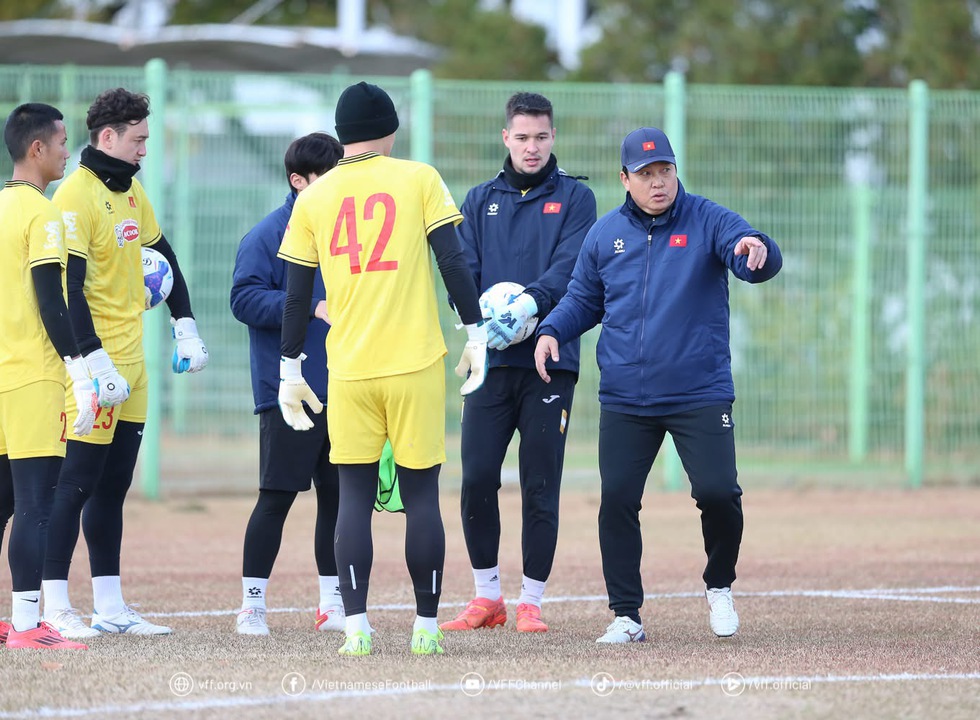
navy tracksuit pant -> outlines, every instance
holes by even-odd
[[[707,563],[703,576],[704,583],[711,588],[729,587],[736,578],[735,570],[743,528],[743,519],[735,459],[734,423],[731,404],[722,404],[664,416],[642,416],[601,409],[599,437],[599,466],[601,481],[601,501],[599,515],[599,535],[604,577],[609,597],[609,606],[616,614],[636,617],[643,602],[643,590],[640,572],[642,546],[639,513],[646,480],[666,433],[670,433],[692,486],[692,495],[700,512]]]
[[[571,371],[551,371],[552,383],[544,383],[533,368],[498,367],[490,369],[483,387],[466,397],[463,410],[461,449],[462,471],[461,513],[463,529],[472,568],[483,569],[497,566],[500,531],[498,492],[501,486],[501,467],[515,430],[520,432],[519,463],[522,509],[523,574],[534,580],[547,581],[551,571],[558,537],[559,494],[568,424],[577,374]]]

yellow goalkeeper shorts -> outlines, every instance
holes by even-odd
[[[142,424],[146,422],[148,403],[148,377],[143,360],[133,363],[116,365],[116,369],[130,384],[131,392],[127,400],[119,405],[111,408],[99,408],[91,434],[84,436],[76,436],[71,429],[77,415],[77,411],[71,379],[68,377],[65,398],[66,413],[69,419],[68,426],[68,437],[73,440],[93,444],[111,445],[118,420]]]
[[[64,407],[64,385],[56,381],[42,380],[0,394],[0,455],[8,455],[10,459],[21,459],[41,457],[64,457],[66,453],[66,434],[69,428]]]
[[[396,464],[412,469],[425,469],[445,462],[445,370],[442,358],[430,366],[415,372],[362,380],[348,381],[328,380],[328,430],[331,444],[330,461],[336,464],[361,464],[380,460],[386,437],[390,439]]]

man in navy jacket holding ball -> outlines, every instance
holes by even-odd
[[[510,152],[496,177],[469,190],[462,208],[464,220],[457,228],[464,254],[482,293],[499,282],[513,282],[525,287],[523,293],[507,297],[505,305],[486,308],[490,368],[484,386],[466,397],[462,419],[462,524],[475,582],[475,597],[454,620],[441,624],[442,630],[468,630],[501,625],[507,620],[498,564],[500,524],[497,494],[501,483],[501,466],[515,429],[522,435],[519,457],[523,523],[523,579],[516,611],[518,632],[545,632],[548,628],[539,610],[557,545],[559,492],[569,416],[579,368],[579,341],[567,347],[552,373],[551,385],[544,383],[534,369],[533,341],[515,342],[525,324],[533,318],[543,319],[564,295],[584,236],[597,218],[594,193],[578,179],[564,174],[551,152],[555,137],[552,105],[545,97],[532,93],[517,93],[507,102],[503,142]]]

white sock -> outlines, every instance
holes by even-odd
[[[428,618],[417,615],[413,627],[413,632],[422,629],[432,634],[436,634],[438,631],[438,625],[437,618]]]
[[[328,608],[343,607],[339,584],[339,576],[319,576],[319,612],[324,613]]]
[[[347,616],[345,620],[345,631],[348,636],[352,635],[358,632],[362,632],[370,636],[373,631],[368,621],[366,613],[361,613],[355,615]]]
[[[71,608],[68,592],[68,582],[66,578],[65,580],[43,580],[42,585],[44,600],[44,608],[46,616],[51,617],[61,610],[66,610]]]
[[[266,591],[269,580],[266,578],[242,577],[242,582],[243,596],[242,609],[255,608],[266,609]]]
[[[540,608],[546,585],[546,581],[540,581],[532,579],[524,575],[522,581],[521,594],[517,604],[529,604],[534,605]]]
[[[34,629],[38,627],[40,616],[40,589],[30,591],[12,592],[12,613],[11,624],[16,632],[22,632]]]
[[[492,600],[496,600],[502,596],[499,574],[499,566],[495,566],[487,569],[472,569],[474,578],[476,597],[486,598]]]
[[[94,597],[93,602],[95,612],[102,616],[114,616],[124,611],[126,606],[121,591],[121,576],[100,576],[92,578],[93,593]]]

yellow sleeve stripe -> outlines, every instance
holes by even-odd
[[[277,257],[292,263],[307,267],[315,268],[319,266],[317,262],[299,258],[286,254],[281,251],[277,253]]]
[[[68,254],[71,255],[82,258],[86,260],[88,259],[88,254],[82,251],[73,248],[68,250]]]
[[[162,232],[149,242],[142,245],[142,247],[151,247],[157,243],[163,236]]]
[[[430,233],[435,229],[451,222],[455,225],[457,225],[462,222],[463,218],[462,213],[458,213],[439,220],[426,227],[426,234]]]

